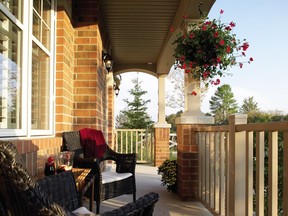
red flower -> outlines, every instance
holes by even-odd
[[[221,61],[221,57],[217,57],[216,59],[217,63],[220,63]]]
[[[231,31],[233,29],[229,26],[227,26],[224,28],[228,31]]]
[[[240,68],[244,67],[243,66],[243,63],[239,63]]]
[[[193,64],[193,62],[191,60],[189,63],[189,67],[192,68]]]
[[[205,71],[203,74],[203,78],[205,79],[209,76],[210,72],[209,71]]]
[[[187,67],[186,63],[185,62],[182,66],[182,69],[186,69]]]
[[[242,46],[241,46],[244,52],[245,51],[249,48],[249,45],[246,41],[245,44],[244,42]]]
[[[220,14],[223,14],[224,12],[225,11],[221,9],[220,12]]]
[[[237,25],[233,22],[229,22],[231,23],[229,24],[232,28],[236,26]]]
[[[231,51],[231,47],[229,46],[227,46],[226,51],[228,53],[232,52]]]
[[[215,85],[219,85],[220,83],[220,79],[216,79],[216,81],[212,81],[211,83]]]
[[[181,55],[183,56],[180,56],[180,61],[183,62],[185,61],[185,56]]]
[[[225,42],[225,40],[223,39],[218,43],[222,46],[223,46]]]
[[[172,34],[175,30],[173,26],[170,27],[170,31]]]
[[[219,34],[219,32],[215,32],[214,34],[214,38],[217,38]]]
[[[194,34],[192,32],[189,36],[189,38],[192,38],[190,39],[194,38]]]
[[[249,61],[253,61],[255,60],[251,57],[250,56]]]
[[[191,95],[196,96],[197,94],[197,92],[193,91],[192,90]]]
[[[202,28],[203,31],[206,31],[207,30],[207,26],[205,25],[203,25]]]

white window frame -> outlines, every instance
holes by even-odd
[[[56,0],[51,0],[52,12],[50,17],[51,25],[51,30],[50,34],[51,38],[50,45],[50,51],[46,48],[32,35],[33,21],[33,0],[23,0],[22,7],[23,5],[23,24],[0,2],[0,9],[11,21],[15,23],[22,32],[22,40],[21,73],[21,123],[22,129],[0,129],[0,137],[21,137],[44,136],[49,136],[54,135],[55,103],[55,73],[56,69],[55,62],[55,50],[56,46],[55,42],[56,38]],[[32,75],[32,42],[35,42],[50,58],[50,74],[49,83],[50,87],[49,98],[49,128],[46,130],[32,130],[31,119],[31,107]]]

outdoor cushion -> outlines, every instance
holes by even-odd
[[[112,172],[108,171],[110,172],[102,172],[102,184],[111,183],[113,182],[122,180],[127,178],[133,175],[131,174],[133,173],[122,173]]]

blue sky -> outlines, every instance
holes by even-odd
[[[234,67],[229,70],[233,75],[221,79],[221,84],[229,84],[239,105],[241,105],[244,99],[253,96],[255,101],[258,102],[258,107],[264,111],[272,111],[279,110],[286,114],[288,113],[288,68],[285,63],[288,63],[288,21],[287,17],[288,5],[288,1],[284,0],[277,0],[273,1],[263,0],[216,0],[208,16],[211,19],[220,17],[220,9],[225,10],[221,17],[221,21],[227,23],[232,21],[237,24],[233,31],[239,39],[247,39],[250,46],[246,54],[255,60],[250,64],[245,64],[242,69]],[[139,73],[139,79],[143,81],[142,88],[148,91],[147,98],[152,99],[148,111],[154,120],[157,120],[157,109],[158,105],[157,88],[158,83],[156,78],[145,74]],[[120,93],[116,100],[116,114],[126,106],[123,102],[123,98],[129,98],[128,90],[132,88],[131,80],[135,73],[126,73],[122,75],[122,83],[120,87]],[[214,94],[217,86],[209,89],[206,96],[203,101],[201,108],[203,112],[209,112],[209,100]],[[167,108],[165,114],[170,114],[177,111]],[[170,86],[165,86],[168,91]],[[155,89],[150,87],[155,85]]]

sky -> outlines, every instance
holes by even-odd
[[[253,57],[254,61],[250,64],[245,64],[241,69],[235,66],[228,71],[233,75],[221,79],[221,85],[226,84],[230,85],[235,98],[239,106],[243,104],[243,99],[253,96],[255,101],[258,103],[258,107],[263,111],[280,111],[284,114],[288,114],[288,68],[285,63],[288,63],[288,19],[287,15],[288,7],[288,0],[277,0],[273,1],[263,0],[217,0],[208,14],[209,19],[219,18],[221,9],[225,11],[221,16],[221,22],[228,23],[232,21],[237,24],[233,31],[238,39],[246,39],[250,46],[246,53],[247,57]],[[155,122],[158,118],[158,83],[157,78],[147,74],[134,72],[122,74],[122,80],[119,94],[116,98],[115,111],[116,116],[121,109],[125,109],[126,103],[122,100],[126,98],[130,99],[128,91],[133,87],[132,78],[138,76],[142,83],[141,85],[142,89],[148,92],[143,99],[145,100],[150,99],[151,101],[148,106],[148,113]],[[216,87],[210,87],[203,100],[201,106],[202,113],[210,112],[209,105],[209,101],[214,94],[218,86]],[[166,106],[166,115],[176,113],[179,109],[172,109]],[[166,81],[166,91],[173,91],[172,86]]]

